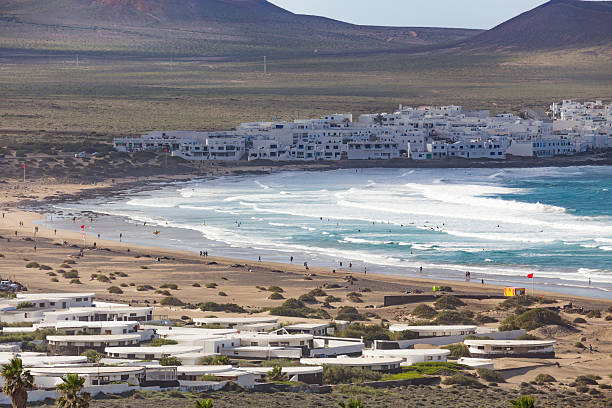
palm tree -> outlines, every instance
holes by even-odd
[[[347,402],[349,403],[341,402],[340,401],[339,406],[342,408],[365,408],[365,406],[361,400],[362,399],[352,399],[352,398]]]
[[[535,408],[535,400],[533,397],[529,396],[522,396],[517,400],[511,400],[510,403],[511,404],[513,408]]]
[[[196,408],[213,408],[213,400],[211,399],[207,399],[203,400],[195,401],[194,406]]]
[[[63,382],[56,387],[59,395],[56,401],[56,406],[59,408],[89,408],[90,394],[85,392],[81,392],[86,378],[82,378],[75,374],[68,374],[64,377],[61,378]]]
[[[267,375],[268,380],[273,381],[285,381],[287,380],[287,376],[282,372],[282,367],[278,366],[274,366],[273,368]]]
[[[3,393],[7,395],[11,399],[13,408],[25,408],[28,397],[28,391],[34,388],[33,378],[29,371],[23,371],[22,359],[14,357],[8,364],[2,365],[1,375],[5,378],[5,383],[2,389]]]

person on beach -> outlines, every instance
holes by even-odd
[[[484,279],[481,279],[481,284],[484,285]]]
[[[367,274],[367,267],[364,266],[364,275]]]
[[[120,242],[122,242],[122,233],[119,234]]]
[[[57,231],[55,228],[54,230],[54,235],[58,234],[57,233]]]
[[[422,272],[423,271],[423,267],[421,266],[420,265],[419,271]]]
[[[258,256],[258,262],[261,262],[261,256]]]
[[[349,263],[349,269],[352,269],[352,263]]]
[[[292,256],[290,256],[290,263],[293,264],[294,257]]]
[[[340,261],[339,264],[340,267],[344,266],[343,265],[342,261]]]

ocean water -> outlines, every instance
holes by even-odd
[[[612,297],[612,167],[573,167],[569,168],[504,169],[354,169],[319,172],[283,172],[266,175],[233,176],[162,187],[158,190],[56,206],[53,227],[75,228],[70,217],[83,211],[93,211],[105,215],[86,223],[88,235],[117,240],[120,231],[128,242],[200,251],[207,250],[214,255],[287,262],[292,255],[296,264],[307,263],[334,268],[352,269],[355,273],[372,272],[463,280],[467,270],[474,280],[530,287],[527,273],[535,273],[537,288],[578,294]]]

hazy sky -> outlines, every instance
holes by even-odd
[[[506,20],[546,2],[548,0],[268,0],[271,2],[295,13],[317,15],[357,24],[372,25],[401,26],[443,27],[480,28],[489,29]]]

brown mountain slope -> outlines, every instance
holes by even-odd
[[[612,1],[553,0],[505,22],[494,28],[469,39],[461,44],[462,49],[526,50],[545,50],[592,47],[597,46],[609,46],[612,42]]]
[[[24,49],[104,51],[149,54],[165,54],[219,56],[241,56],[270,54],[289,55],[311,55],[317,52],[342,52],[384,50],[455,42],[472,36],[482,31],[459,29],[375,27],[354,25],[320,17],[297,15],[263,0],[1,0],[0,5],[0,48]]]

